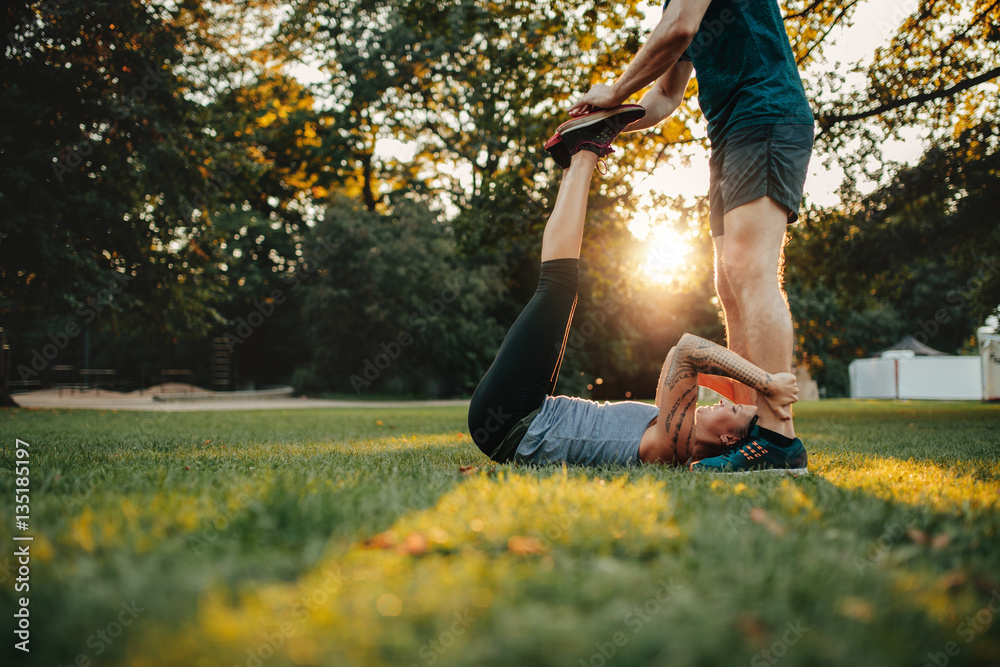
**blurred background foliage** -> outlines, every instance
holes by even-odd
[[[301,391],[358,394],[469,395],[506,330],[535,286],[539,240],[560,173],[540,148],[574,95],[621,69],[641,43],[644,6],[636,2],[580,1],[217,0],[74,2],[10,2],[0,12],[5,39],[0,88],[0,323],[12,348],[11,380],[49,382],[54,364],[116,369],[135,386],[164,368],[188,368],[207,387],[212,339],[223,336],[234,355],[238,388],[293,382]],[[831,30],[851,23],[858,0],[786,0],[781,9],[819,126],[815,160],[837,161],[847,173],[838,207],[808,207],[786,250],[787,287],[798,334],[797,362],[808,367],[832,396],[846,392],[846,363],[921,331],[929,345],[951,353],[970,350],[975,329],[999,304],[996,76],[1000,75],[1000,2],[922,2],[912,14],[900,15],[885,46],[856,68],[861,90],[823,58]],[[712,252],[704,199],[654,201],[693,247],[685,275],[665,284],[642,279],[642,246],[627,226],[641,212],[633,183],[703,140],[693,81],[684,107],[658,130],[624,137],[607,175],[595,180],[583,258],[583,291],[560,389],[604,398],[651,397],[663,355],[685,330],[725,342],[712,282]],[[896,165],[881,156],[879,144],[916,125],[930,148],[916,165]],[[378,373],[364,370],[404,335],[412,340]],[[857,184],[864,177],[881,185],[863,195]]]

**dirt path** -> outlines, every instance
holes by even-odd
[[[216,393],[181,383],[169,383],[141,391],[125,393],[102,390],[48,389],[14,395],[14,399],[22,408],[49,409],[58,408],[174,412],[242,410],[278,410],[324,408],[359,408],[372,407],[391,408],[469,405],[468,399],[446,400],[380,401],[298,398],[273,392],[237,392],[233,394]]]

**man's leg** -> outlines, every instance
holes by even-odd
[[[730,350],[745,358],[749,358],[741,315],[734,291],[723,268],[723,259],[725,251],[725,235],[714,236],[715,260],[715,286],[723,309],[727,346]],[[733,390],[730,399],[739,404],[750,405],[757,405],[757,395],[755,391],[739,382],[731,382]]]
[[[725,234],[716,240],[720,255],[719,294],[725,308],[730,348],[768,372],[787,372],[791,370],[794,336],[791,318],[786,298],[782,290],[780,272],[789,211],[768,197],[762,197],[729,211],[725,216]],[[758,396],[756,401],[761,426],[794,438],[794,428],[791,420],[782,420],[774,414],[765,400]]]

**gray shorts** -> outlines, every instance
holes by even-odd
[[[723,140],[719,146],[713,148],[710,160],[710,224],[712,236],[724,235],[724,215],[733,209],[764,196],[770,197],[789,211],[788,224],[794,223],[797,219],[813,143],[813,124],[788,124],[784,125],[761,125],[738,129]]]

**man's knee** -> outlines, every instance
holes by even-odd
[[[729,242],[727,246],[723,266],[725,275],[718,278],[718,284],[720,299],[739,300],[742,295],[769,288],[779,288],[779,261],[765,256],[752,244],[741,244]],[[725,289],[729,294],[722,294]]]
[[[717,270],[715,283],[716,291],[723,309],[727,314],[737,307],[737,300],[729,279],[723,266],[719,266]]]
[[[721,235],[714,238],[715,246],[714,250],[715,260],[715,288],[723,309],[727,309],[735,304],[735,296],[726,269],[726,249],[725,236]]]

